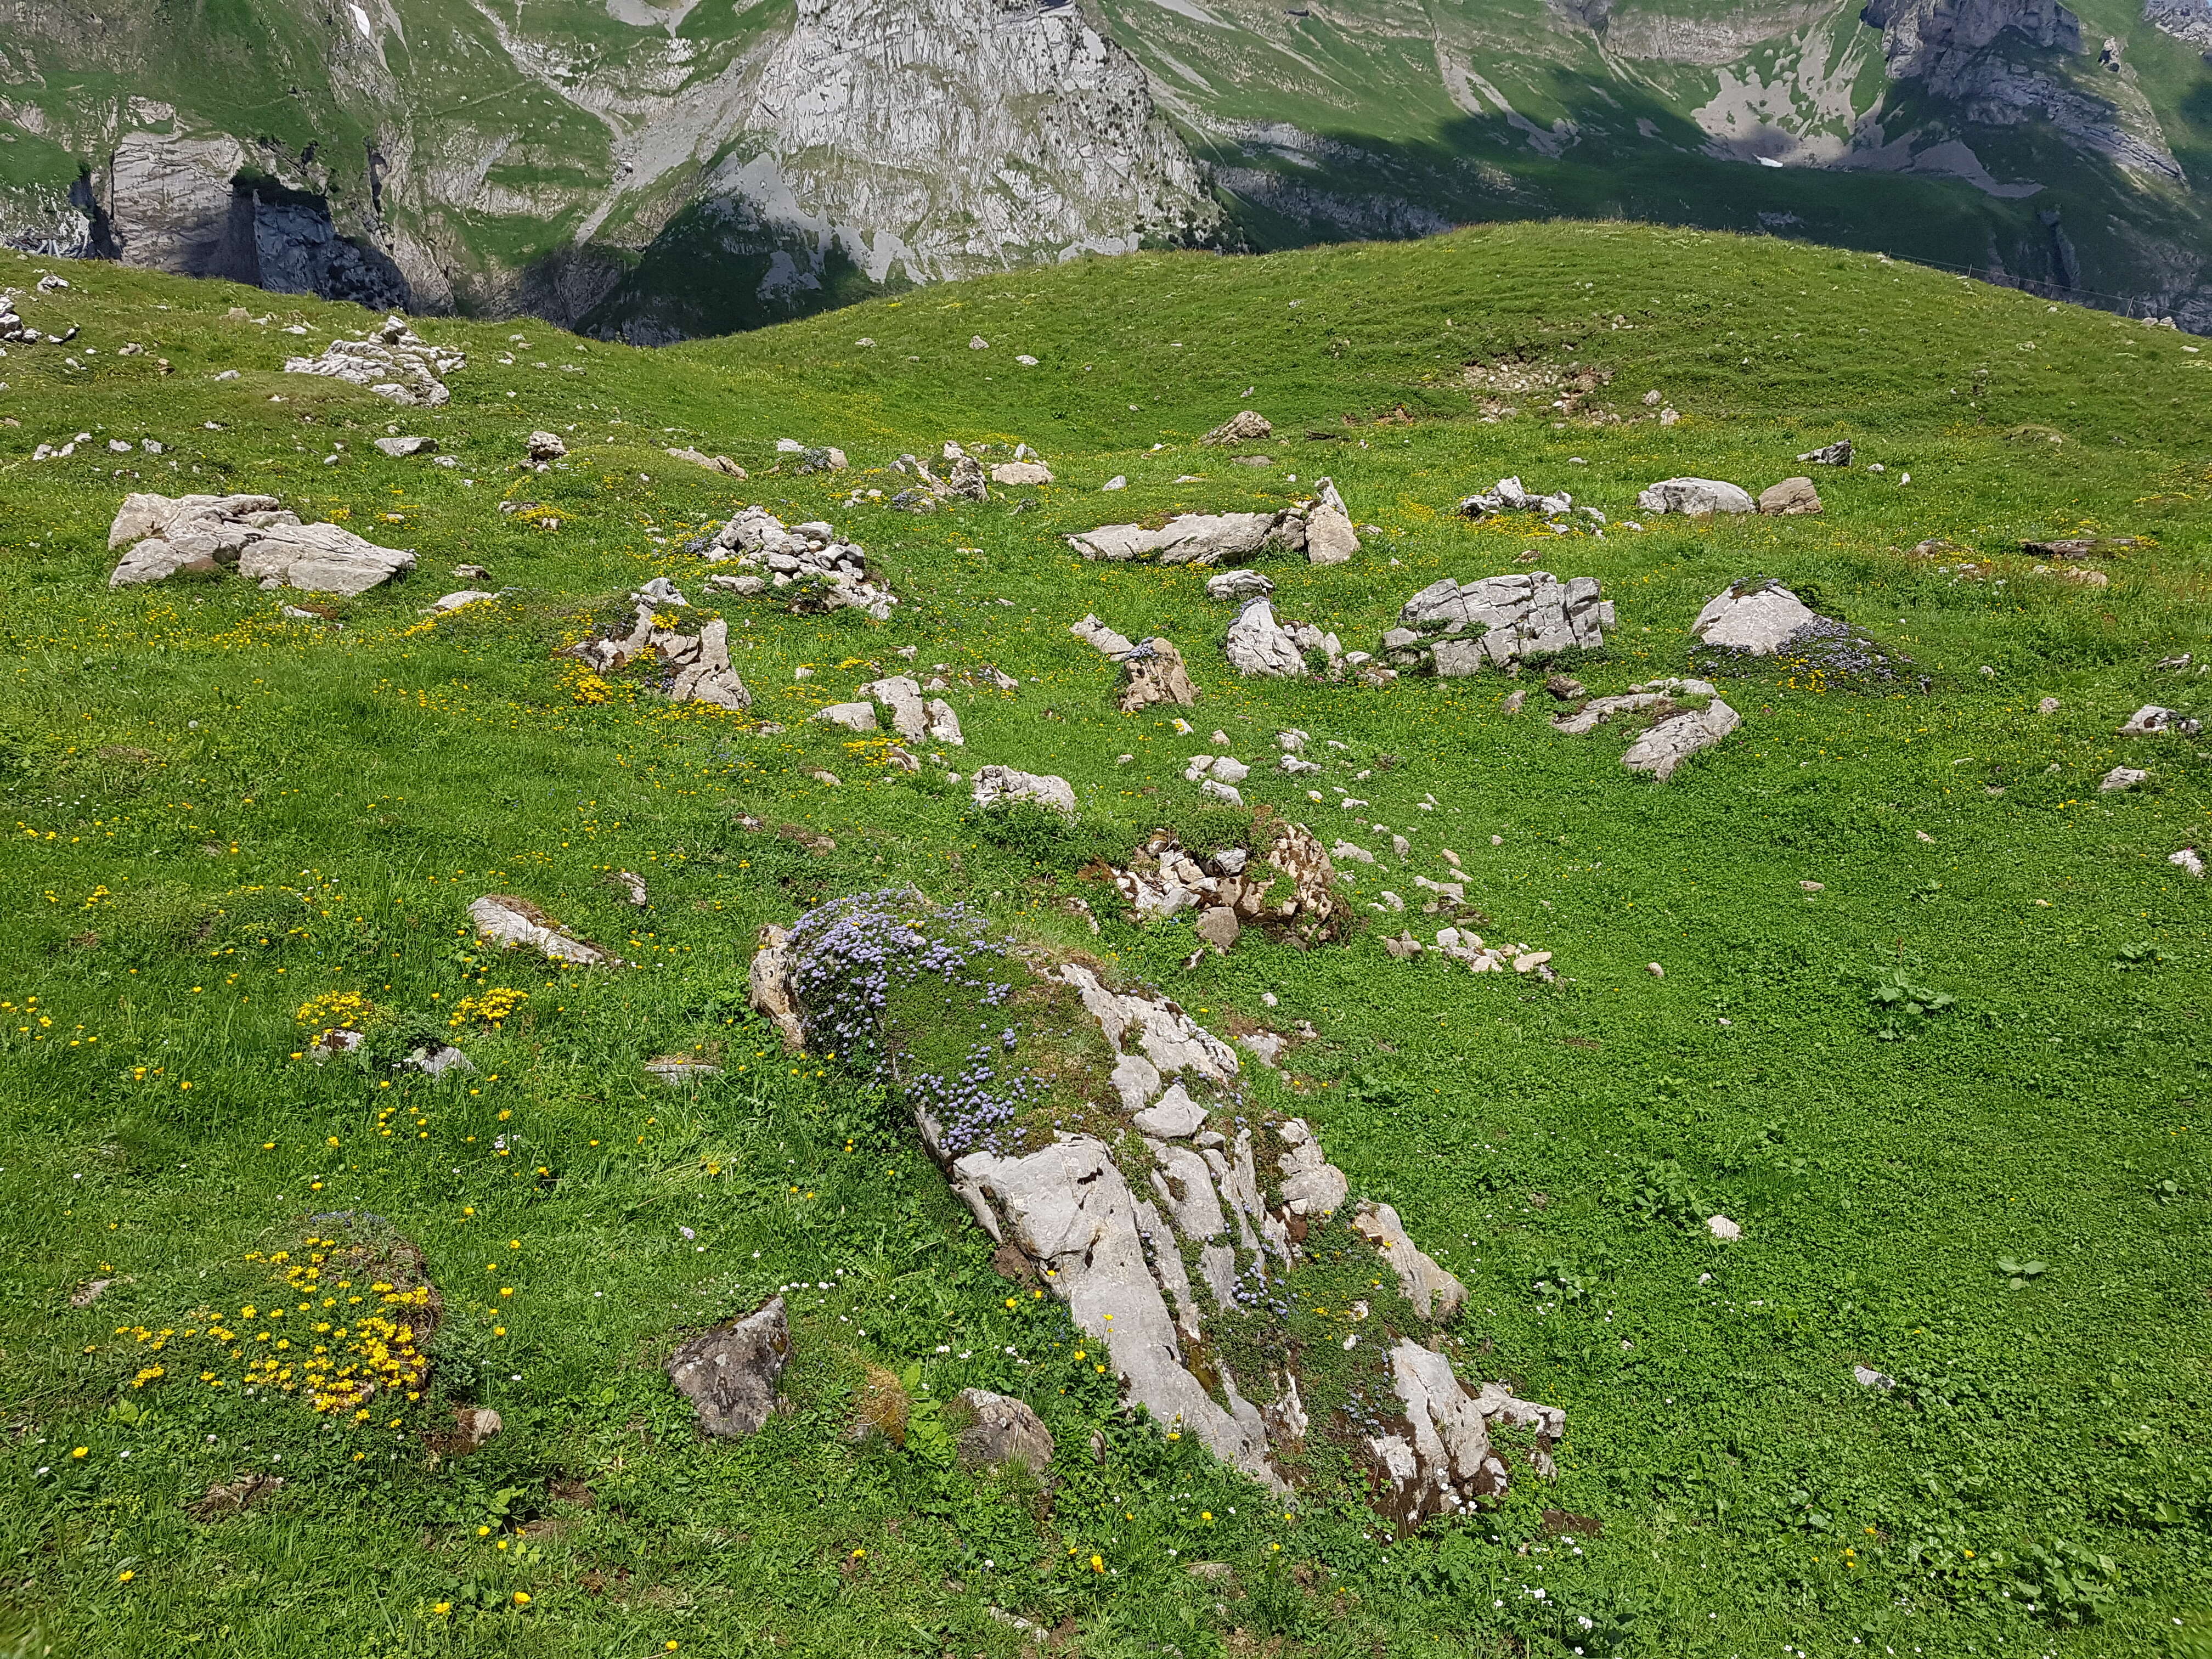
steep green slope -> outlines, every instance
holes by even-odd
[[[956,283],[744,337],[647,352],[507,324],[423,323],[471,358],[434,414],[276,370],[283,356],[373,318],[244,289],[80,264],[24,318],[80,337],[0,360],[0,465],[6,942],[0,945],[0,1393],[11,1401],[0,1613],[24,1652],[164,1653],[1035,1653],[1015,1614],[1070,1653],[1738,1656],[1764,1650],[2195,1656],[2212,1632],[2202,1047],[2207,889],[2166,860],[2208,835],[2202,741],[2112,735],[2146,702],[2206,714],[2202,680],[2153,665],[2207,647],[2203,358],[2186,338],[1859,254],[1622,225],[1522,225],[1255,259],[1141,253]],[[1160,985],[1215,1031],[1311,1025],[1257,1097],[1307,1113],[1361,1189],[1389,1199],[1474,1292],[1460,1328],[1492,1374],[1569,1413],[1557,1486],[1521,1478],[1501,1510],[1395,1540],[1328,1492],[1284,1504],[1120,1413],[1054,1303],[1017,1295],[915,1143],[824,1055],[802,1066],[744,1006],[755,930],[823,899],[907,883]],[[1620,613],[1607,653],[1572,665],[1595,692],[1686,668],[1698,607],[1735,578],[1771,573],[1911,657],[1929,689],[1853,694],[1768,673],[1723,682],[1745,727],[1660,787],[1504,702],[1535,677],[1352,685],[1238,679],[1200,572],[1084,562],[1059,538],[1106,520],[1287,501],[1327,472],[1374,533],[1348,566],[1267,563],[1280,606],[1366,648],[1427,583],[1543,567],[1599,578]],[[1386,955],[1386,922],[1310,952],[1254,938],[1194,963],[1188,921],[1138,927],[1085,866],[1163,825],[1234,833],[1182,773],[1216,726],[1255,763],[1293,726],[1328,769],[1303,780],[1255,766],[1245,797],[1379,854],[1345,865],[1362,907],[1459,858],[1488,932],[1552,951],[1558,985]],[[356,1425],[240,1392],[195,1311],[270,1306],[283,1273],[263,1260],[337,1212],[378,1216],[421,1245],[445,1311],[423,1398]],[[635,676],[595,685],[553,653],[655,574],[706,600],[684,540],[751,501],[854,535],[902,599],[887,623],[723,601],[752,713],[670,704]],[[106,526],[127,489],[259,489],[419,554],[416,575],[305,622],[236,577],[109,591]],[[739,1446],[703,1445],[659,1368],[676,1335],[799,1283],[788,1413]],[[974,1383],[1032,1399],[1060,1445],[1049,1496],[954,1471],[933,1438],[848,1439],[872,1365],[927,1403]],[[872,740],[809,720],[915,649],[916,666],[1011,672],[1018,691],[954,690],[967,747],[908,775]],[[459,1038],[479,1073],[459,1082],[303,1060],[301,1006],[337,992]],[[945,440],[1039,447],[1060,482],[919,516],[848,501]],[[465,905],[485,890],[521,893],[640,965],[559,973],[471,947]],[[1114,713],[1115,670],[1065,630],[1085,613],[1182,646],[1202,696],[1188,721]],[[1823,515],[1714,523],[1645,517],[1636,490],[1674,473],[1764,483],[1820,471]],[[1059,836],[979,819],[946,775],[991,763],[1066,775],[1083,810]],[[1510,472],[1605,510],[1606,536],[1453,517],[1460,496]],[[2139,536],[2083,585],[2017,551],[2024,538]],[[1275,421],[1272,468],[1237,466],[1194,438],[1243,405]],[[1609,374],[1572,416],[1496,383],[1571,368]],[[495,1407],[503,1431],[467,1458],[438,1449],[456,1404]],[[244,1514],[193,1513],[210,1486],[281,1474]],[[794,476],[780,437],[842,447],[850,473]],[[371,449],[390,428],[436,436],[453,469]],[[724,1074],[670,1090],[642,1062],[694,1051]],[[427,617],[463,562],[498,599]],[[449,1009],[498,987],[529,994],[500,1026]],[[1956,999],[1919,1019],[1880,1002],[1899,982]],[[1857,466],[1801,470],[1797,453],[1848,434]],[[670,459],[672,444],[735,457],[744,483]],[[532,428],[564,435],[565,463],[520,465]],[[1299,1341],[1340,1341],[1326,1309],[1298,1309]],[[1710,1205],[1746,1228],[1723,1249],[1694,1219]],[[642,872],[650,908],[628,907],[611,870]],[[0,255],[7,287],[54,267]],[[2150,781],[2100,795],[2115,763]]]

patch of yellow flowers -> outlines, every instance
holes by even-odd
[[[345,1261],[366,1256],[360,1246],[341,1248],[338,1241],[312,1237],[303,1241],[303,1253],[249,1254],[248,1258],[282,1269],[285,1296],[266,1307],[245,1303],[234,1317],[203,1309],[204,1324],[179,1329],[128,1326],[115,1328],[154,1355],[163,1352],[173,1341],[196,1338],[226,1346],[228,1360],[245,1363],[238,1381],[244,1386],[303,1395],[319,1413],[351,1412],[356,1423],[368,1419],[368,1401],[381,1394],[419,1401],[428,1374],[429,1357],[424,1346],[437,1320],[428,1284],[404,1290],[388,1279],[374,1279],[364,1291],[349,1278],[325,1278],[325,1269],[346,1273]],[[167,1374],[163,1364],[141,1365],[130,1385],[140,1389]],[[205,1369],[198,1380],[214,1389],[228,1385],[215,1370]]]
[[[478,1020],[496,1029],[518,1011],[530,995],[526,990],[501,987],[489,988],[479,995],[465,996],[456,1006],[449,1022],[451,1027],[459,1027],[472,1020]]]

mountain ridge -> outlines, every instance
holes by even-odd
[[[2212,224],[2197,181],[2212,175],[2212,9],[2156,0],[2142,8],[2039,0],[1916,0],[1660,8],[1605,0],[1351,0],[1289,9],[1254,0],[747,0],[656,6],[637,0],[557,0],[507,11],[486,0],[212,0],[190,7],[106,0],[90,15],[49,0],[24,0],[0,75],[0,240],[434,313],[526,313],[644,343],[744,328],[911,284],[1145,245],[1258,249],[1334,240],[1417,236],[1488,218],[1604,216],[1683,222],[1888,251],[2025,286],[2113,295],[2129,309],[2212,328]]]

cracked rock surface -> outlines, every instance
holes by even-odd
[[[1400,1528],[1496,1501],[1521,1472],[1548,1476],[1565,1415],[1462,1376],[1453,1359],[1468,1348],[1451,1328],[1468,1296],[1458,1279],[1417,1246],[1395,1209],[1357,1196],[1308,1121],[1261,1108],[1249,1095],[1235,1050],[1156,990],[1112,982],[1102,969],[1000,934],[964,906],[939,908],[909,888],[838,899],[764,934],[750,972],[753,998],[796,1048],[842,1056],[859,1074],[885,1084],[979,1227],[1019,1257],[1111,1364],[1126,1402],[1278,1492],[1310,1478],[1315,1440],[1326,1438],[1364,1473],[1370,1503]],[[1351,1337],[1318,1369],[1279,1339],[1291,1300],[1323,1259],[1368,1275]],[[1516,1471],[1492,1432],[1502,1424],[1533,1431],[1533,1446]],[[969,1052],[929,1040],[940,1029],[972,1030],[980,1013],[986,1032]]]

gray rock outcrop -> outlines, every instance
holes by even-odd
[[[1001,765],[990,765],[981,768],[974,775],[970,796],[976,807],[986,810],[999,804],[1026,801],[1073,816],[1079,811],[1073,787],[1065,778],[1052,775],[1034,775]]]
[[[673,1352],[665,1368],[676,1389],[693,1404],[702,1432],[713,1438],[742,1438],[759,1431],[775,1406],[778,1384],[793,1351],[784,1299],[777,1295],[748,1316],[690,1337]]]
[[[288,358],[283,365],[284,373],[330,377],[362,386],[392,403],[434,408],[447,404],[452,397],[445,378],[467,367],[462,353],[432,345],[418,337],[403,318],[392,315],[373,336],[359,340],[332,340],[319,356]]]
[[[1304,553],[1312,564],[1334,564],[1346,562],[1359,550],[1359,542],[1342,500],[1331,479],[1317,480],[1315,499],[1271,513],[1184,514],[1152,530],[1136,524],[1109,525],[1066,538],[1071,546],[1087,558],[1113,562],[1141,561],[1207,567],[1258,556],[1267,552]]]
[[[1270,599],[1260,598],[1246,601],[1228,629],[1223,646],[1230,665],[1247,678],[1302,678],[1312,672],[1306,653],[1310,651],[1324,655],[1329,672],[1341,672],[1343,653],[1338,637],[1310,623],[1279,621]]]
[[[732,710],[750,708],[753,699],[728,659],[728,624],[720,617],[703,622],[695,635],[659,625],[657,607],[663,604],[684,605],[682,596],[668,590],[665,578],[657,578],[647,589],[632,596],[635,605],[632,630],[626,635],[586,638],[564,650],[599,674],[619,671],[647,653],[656,654],[675,672],[660,689],[670,701],[702,702]]]
[[[1034,1410],[1020,1400],[975,1388],[960,1389],[946,1405],[945,1421],[953,1434],[957,1461],[962,1468],[973,1470],[1017,1464],[1040,1476],[1048,1468],[1054,1453],[1054,1440]]]
[[[1804,627],[1819,620],[1819,616],[1790,590],[1768,579],[1749,579],[1735,583],[1705,605],[1692,625],[1692,635],[1702,643],[1753,656],[1771,656],[1780,652]]]
[[[1535,571],[1486,578],[1462,584],[1445,578],[1417,593],[1401,607],[1398,626],[1382,635],[1381,651],[1387,660],[1402,668],[1430,671],[1441,677],[1460,677],[1572,650],[1596,651],[1604,648],[1604,629],[1616,625],[1613,608],[1595,578],[1577,577],[1563,581],[1547,571]]]
[[[773,988],[763,1006],[790,1012],[797,1042],[849,1055],[861,1074],[890,1079],[929,1154],[984,1231],[1020,1257],[1120,1381],[1124,1401],[1274,1490],[1288,1490],[1284,1462],[1320,1436],[1379,1474],[1373,1501],[1403,1527],[1497,1499],[1514,1474],[1491,1431],[1506,1424],[1534,1431],[1528,1469],[1548,1475],[1564,1414],[1461,1378],[1451,1358],[1468,1346],[1445,1328],[1467,1301],[1464,1285],[1413,1243],[1394,1210],[1358,1199],[1307,1121],[1257,1109],[1247,1098],[1236,1052],[1158,992],[1111,988],[1091,969],[993,935],[964,913],[938,913],[912,892],[847,898],[809,913],[755,957],[754,985]],[[1024,979],[1042,1018],[1091,1028],[1102,1076],[1047,1083],[978,1052],[954,1081],[870,1060],[894,1036],[876,985],[963,972],[986,951]],[[1368,1250],[1387,1292],[1369,1292],[1352,1312],[1342,1348],[1371,1393],[1358,1421],[1347,1413],[1344,1366],[1303,1369],[1294,1351],[1272,1364],[1244,1360],[1219,1336],[1239,1322],[1286,1316],[1317,1233],[1333,1251]],[[1089,1100],[1080,1127],[1055,1121],[1055,1089]],[[1110,1139],[1096,1129],[1101,1114],[1120,1120]]]
[[[884,621],[899,601],[888,587],[872,575],[865,551],[856,544],[840,539],[832,526],[818,520],[789,526],[763,506],[746,507],[712,536],[690,544],[688,550],[714,562],[732,562],[748,574],[719,574],[709,578],[708,586],[742,595],[773,592],[785,599],[794,611],[855,608]]]
[[[1691,477],[1677,477],[1659,482],[1641,490],[1636,505],[1645,513],[1704,516],[1754,513],[1757,506],[1752,496],[1740,487],[1725,482]]]
[[[485,895],[472,902],[468,910],[477,939],[507,949],[526,949],[555,961],[582,965],[620,965],[618,959],[595,945],[577,937],[532,902],[512,895]]]
[[[1243,410],[1222,424],[1202,436],[1199,441],[1201,445],[1224,447],[1255,442],[1272,435],[1274,428],[1269,421],[1254,410]]]
[[[125,499],[111,526],[109,549],[127,549],[108,580],[112,588],[158,581],[179,574],[208,574],[228,569],[258,581],[264,590],[284,588],[356,596],[416,568],[414,552],[380,547],[334,524],[304,524],[271,496],[249,495],[166,496],[135,493]]]

